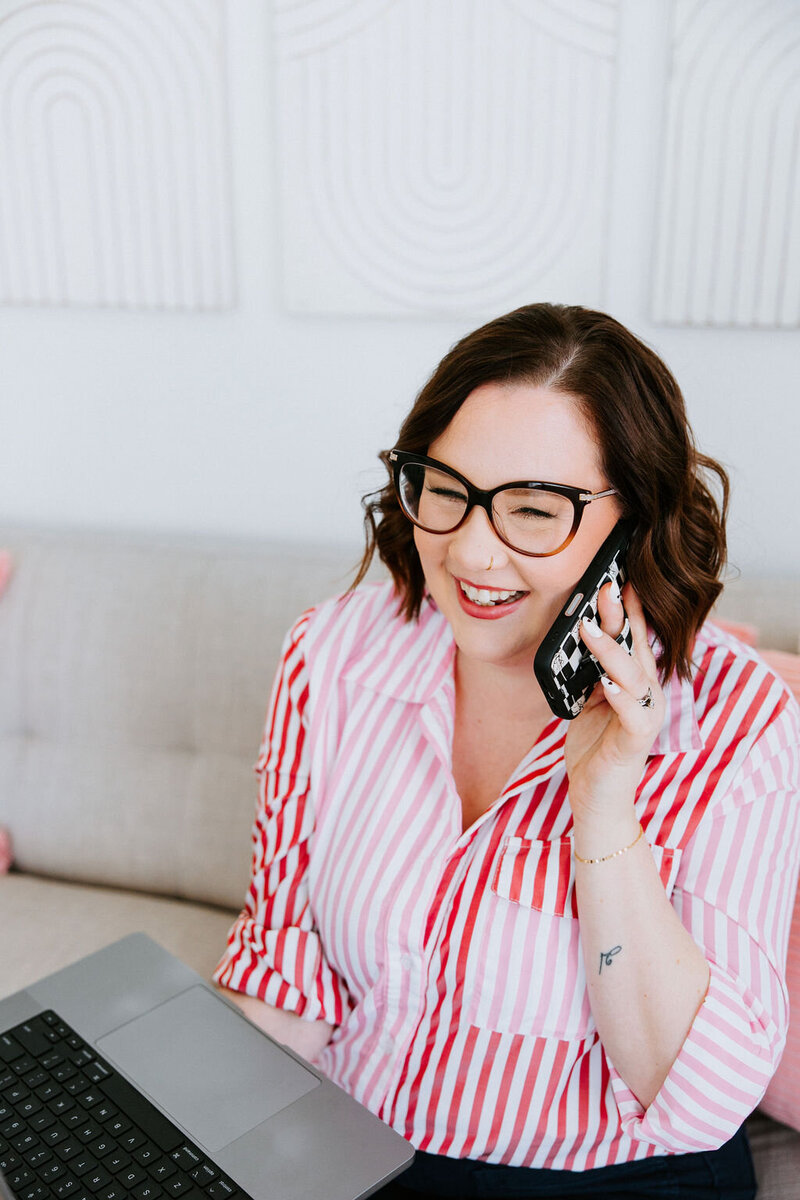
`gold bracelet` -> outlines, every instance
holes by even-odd
[[[639,832],[634,841],[610,854],[596,858],[581,858],[573,848],[573,855],[576,860],[585,864],[595,864],[610,860],[625,853],[636,845],[642,837],[644,832],[642,825],[639,822]]]

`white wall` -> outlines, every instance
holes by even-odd
[[[270,7],[259,0],[228,0],[226,14],[235,283],[235,306],[207,312],[10,304],[0,307],[0,520],[7,522],[260,535],[354,543],[360,539],[360,493],[380,481],[376,451],[391,444],[402,414],[438,359],[458,337],[494,313],[379,315],[290,313],[285,302],[287,261],[284,242],[292,222],[281,202],[281,176],[276,141],[281,125]],[[798,447],[798,329],[671,327],[649,319],[669,54],[670,0],[620,0],[619,30],[602,305],[661,352],[684,388],[699,444],[730,467],[735,487],[730,536],[731,559],[744,571],[800,572],[800,525],[795,485]],[[527,298],[587,302],[580,290],[542,295],[532,281]],[[0,0],[1,17],[20,0]]]

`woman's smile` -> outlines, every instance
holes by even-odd
[[[462,609],[469,615],[481,619],[497,619],[517,610],[529,592],[522,590],[505,590],[478,586],[456,577],[455,582]]]

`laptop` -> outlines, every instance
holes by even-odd
[[[6,1200],[357,1200],[372,1194],[412,1164],[413,1150],[404,1139],[293,1052],[260,1031],[208,983],[145,934],[132,934],[0,1002],[0,1192]]]

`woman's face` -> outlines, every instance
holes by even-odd
[[[451,534],[429,534],[415,527],[414,535],[428,589],[436,604],[451,625],[460,655],[490,663],[531,670],[534,652],[574,586],[622,513],[618,497],[612,496],[586,504],[577,533],[567,548],[552,557],[532,558],[512,551],[497,537],[484,510],[474,507],[464,525]],[[475,485],[486,490],[514,481],[549,481],[596,492],[610,487],[601,465],[598,444],[574,397],[524,383],[509,384],[488,383],[473,390],[444,432],[428,447],[428,455],[459,471]],[[512,593],[510,598],[494,604],[480,604],[497,591]]]

